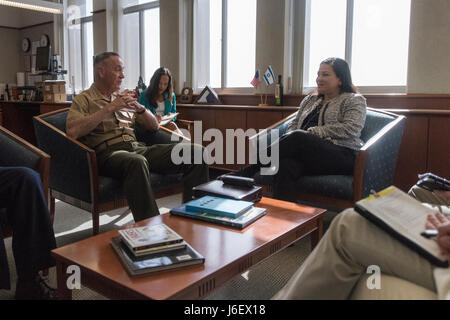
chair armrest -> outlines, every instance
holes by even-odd
[[[2,150],[0,158],[0,166],[10,167],[11,166],[20,166],[30,168],[34,170],[40,174],[44,194],[47,196],[50,170],[50,156],[46,153],[31,144],[3,127],[0,126],[0,150]]]
[[[397,118],[388,124],[374,136],[368,140],[357,154],[354,171],[354,201],[359,200],[370,195],[371,189],[379,191],[393,184],[394,175],[405,123],[405,116],[397,116]]]
[[[92,203],[92,198],[93,190],[98,190],[98,186],[93,186],[93,177],[98,176],[96,156],[94,151],[78,141],[68,136],[63,132],[39,117],[33,117],[36,138],[39,148],[50,154],[52,170],[50,176],[50,188],[75,198]]]
[[[259,157],[259,147],[260,145],[268,147],[272,144],[272,130],[278,130],[278,137],[280,137],[286,133],[287,128],[291,122],[296,118],[297,112],[294,113],[279,121],[265,129],[254,135],[248,138],[248,150],[256,150],[256,153]]]

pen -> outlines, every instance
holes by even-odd
[[[434,229],[428,229],[424,231],[420,234],[424,237],[430,239],[428,238],[436,237],[438,235],[438,231]]]

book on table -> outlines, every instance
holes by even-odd
[[[237,218],[248,210],[253,207],[253,202],[223,198],[219,197],[211,196],[205,196],[198,199],[195,199],[186,203],[185,206],[187,211],[205,213],[207,213],[234,218]]]
[[[203,264],[205,260],[203,256],[199,253],[187,243],[184,248],[175,250],[166,251],[139,256],[136,256],[124,242],[125,241],[119,236],[111,239],[111,245],[125,268],[127,272],[130,276],[136,276],[182,268],[190,266]]]
[[[378,194],[370,196],[357,202],[354,209],[363,216],[387,232],[413,250],[420,254],[434,265],[442,267],[448,267],[447,257],[443,255],[438,245],[434,239],[428,239],[421,235],[424,230],[430,209],[421,204],[421,203],[396,187],[392,186],[379,192]]]
[[[227,226],[238,229],[242,229],[246,227],[257,220],[262,217],[266,214],[266,208],[253,207],[249,209],[237,218],[232,218],[230,217],[217,215],[209,213],[201,212],[195,212],[187,210],[185,204],[184,204],[174,208],[170,212],[171,214],[186,217],[209,222],[221,225]]]
[[[182,237],[166,225],[164,224],[159,224],[155,225],[150,225],[142,227],[138,227],[122,229],[118,231],[120,236],[124,241],[124,242],[131,250],[139,253],[145,250],[153,248],[181,243],[184,239]]]
[[[128,246],[135,256],[142,256],[161,252],[165,252],[175,250],[182,249],[186,247],[186,242],[182,241],[182,242],[166,245],[144,249],[138,250],[134,250]],[[126,245],[128,244],[124,242]]]
[[[195,198],[200,198],[207,195],[238,200],[249,201],[254,203],[260,201],[262,197],[262,187],[258,186],[253,186],[249,187],[245,186],[239,186],[227,184],[220,180],[213,180],[206,183],[197,186],[192,189]]]

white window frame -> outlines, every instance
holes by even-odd
[[[248,87],[225,87],[227,80],[226,69],[227,71],[227,31],[228,15],[227,11],[228,5],[228,0],[222,0],[222,36],[221,59],[221,88],[212,88],[219,94],[254,94],[255,89],[250,85],[251,79],[249,77],[249,83]],[[197,94],[201,92],[205,88],[196,88],[197,81],[196,80],[195,69],[195,65],[191,73],[193,73],[192,82],[194,84],[193,91]],[[195,20],[196,13],[195,8],[193,8],[194,16]],[[256,61],[254,61],[255,69],[256,71]],[[196,32],[194,29],[194,38]],[[195,26],[195,21],[193,21],[193,22]],[[194,61],[191,62],[194,63]]]
[[[160,8],[160,1],[154,1],[146,3],[135,5],[130,6],[122,9],[122,14],[125,15],[135,13],[139,13],[139,69],[140,75],[144,78],[150,78],[152,75],[145,75],[145,45],[143,45],[145,40],[144,37],[145,33],[144,26],[144,11],[153,9]]]
[[[86,67],[81,68],[82,82],[81,80],[82,85],[82,90],[84,90],[88,88],[88,83],[87,67],[89,63],[91,64],[93,63],[92,59],[93,57],[90,58],[86,56],[86,52],[85,47],[86,43],[85,42],[84,36],[86,24],[90,22],[93,22],[93,18],[92,15],[86,17],[75,19],[68,21],[69,25],[75,25],[79,24],[80,26],[80,35],[81,53],[82,51],[81,60],[81,65]],[[70,46],[70,40],[69,42],[69,48]]]
[[[346,33],[345,37],[346,41],[345,46],[345,59],[348,63],[351,71],[352,63],[352,48],[353,34],[354,0],[347,0],[346,19]],[[308,60],[309,52],[309,30],[310,20],[311,0],[305,0],[305,17],[304,40],[304,52],[303,59],[304,57],[303,68],[302,83],[304,83],[304,79],[307,79],[308,73],[309,58]],[[359,91],[364,94],[385,93],[407,93],[407,85],[403,86],[358,86]],[[302,93],[309,93],[317,87],[309,87],[303,86]]]

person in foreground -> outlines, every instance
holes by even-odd
[[[22,167],[0,167],[0,210],[0,220],[6,220],[7,225],[11,227],[13,232],[12,247],[18,279],[16,287],[15,298],[19,300],[32,300],[51,299],[55,298],[55,290],[49,287],[37,272],[41,270],[53,266],[54,262],[50,252],[56,248],[56,243],[53,228],[50,221],[50,216],[42,189],[40,177],[38,173],[28,168]],[[10,289],[10,279],[6,251],[3,241],[0,243],[0,289]],[[0,223],[0,239],[3,239],[2,230],[2,223]]]
[[[301,176],[323,174],[351,174],[353,171],[356,154],[363,144],[360,135],[365,123],[366,113],[366,99],[358,93],[352,82],[350,71],[347,62],[338,58],[329,58],[321,62],[317,76],[317,88],[315,92],[305,97],[300,104],[296,118],[289,126],[286,133],[279,140],[279,154],[280,164],[275,177],[274,192],[275,197],[289,200],[291,197],[290,192],[295,189],[295,183]]]
[[[124,63],[118,54],[113,52],[106,52],[96,56],[94,60],[95,80],[91,87],[75,97],[67,118],[67,133],[70,137],[78,139],[95,150],[100,174],[118,179],[123,182],[124,192],[135,221],[139,221],[160,214],[150,184],[150,172],[155,172],[163,174],[176,173],[183,173],[183,202],[191,200],[193,187],[208,181],[208,166],[203,162],[199,164],[193,164],[194,154],[198,152],[203,154],[203,147],[195,144],[186,145],[183,151],[190,150],[191,163],[174,164],[171,158],[171,152],[176,144],[160,144],[148,146],[136,140],[135,130],[136,124],[146,130],[155,131],[159,129],[158,119],[137,101],[130,92],[126,90],[119,93],[124,75]]]
[[[176,97],[173,91],[173,85],[172,76],[168,68],[160,67],[154,73],[151,79],[148,88],[139,96],[139,103],[143,105],[155,115],[159,123],[160,123],[163,116],[176,113]],[[175,124],[176,118],[172,119],[165,127],[182,135],[182,134],[177,125]]]
[[[450,268],[434,268],[427,260],[392,237],[352,209],[347,209],[337,216],[317,246],[302,265],[284,287],[272,299],[348,299],[359,280],[365,275],[368,267],[372,265],[378,265],[382,273],[403,279],[436,293],[439,299],[450,299]],[[438,234],[436,240],[440,248],[450,261],[450,218],[436,212],[427,216],[427,223],[424,229],[438,229]]]

